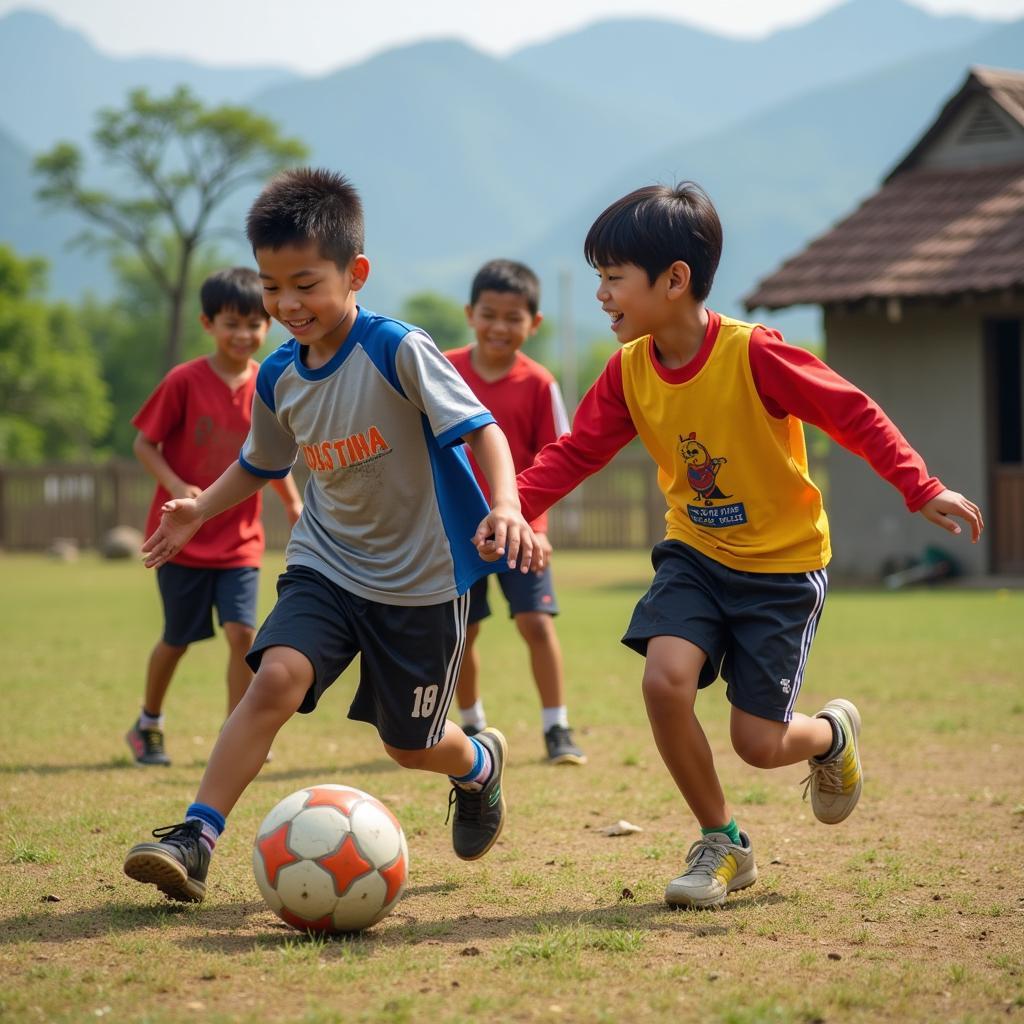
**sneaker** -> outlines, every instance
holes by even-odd
[[[461,726],[463,733],[468,737],[474,737],[480,734],[482,730],[474,725],[466,724]]]
[[[171,762],[164,749],[164,735],[161,729],[153,728],[141,729],[138,718],[131,728],[125,735],[125,739],[131,750],[136,763],[142,765],[152,765],[169,766]]]
[[[666,903],[675,907],[704,908],[721,907],[725,903],[728,893],[750,887],[757,879],[757,870],[749,837],[741,831],[741,845],[733,844],[727,834],[717,832],[706,835],[692,844],[686,856],[687,868],[683,874],[669,882],[665,892]]]
[[[823,823],[834,824],[841,822],[852,812],[858,801],[862,790],[862,774],[858,743],[861,724],[860,714],[851,701],[837,699],[828,702],[815,717],[823,717],[839,722],[845,737],[845,744],[831,759],[824,761],[812,757],[808,762],[810,773],[805,779],[804,800],[810,791],[812,808],[817,819]]]
[[[206,879],[210,858],[210,848],[201,840],[202,822],[194,819],[178,824],[156,829],[152,833],[160,842],[146,842],[138,844],[129,851],[124,863],[124,874],[140,882],[154,884],[168,898],[184,902],[201,902],[206,892]]]
[[[489,726],[478,735],[477,741],[486,746],[492,757],[493,770],[489,781],[483,787],[471,789],[454,784],[449,799],[449,815],[454,804],[455,810],[452,836],[454,851],[462,860],[475,860],[486,854],[498,839],[505,821],[506,811],[502,787],[502,778],[507,752],[507,743],[502,733]]]
[[[581,765],[586,764],[587,760],[586,756],[573,740],[571,729],[558,725],[554,725],[543,734],[549,763],[554,765],[565,764],[574,764]]]

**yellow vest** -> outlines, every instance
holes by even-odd
[[[723,317],[709,359],[689,381],[669,384],[655,369],[650,335],[631,342],[622,349],[622,376],[625,401],[642,442],[658,466],[658,482],[668,502],[666,538],[682,541],[732,569],[760,572],[801,572],[824,568],[831,556],[828,526],[821,495],[809,476],[802,422],[791,415],[779,420],[768,413],[757,391],[750,366],[748,347],[754,325]]]

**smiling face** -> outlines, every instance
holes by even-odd
[[[269,320],[259,312],[243,314],[234,309],[223,308],[211,318],[202,313],[200,319],[202,326],[214,340],[216,361],[223,370],[230,373],[241,373],[247,368],[249,361],[262,345],[269,328]]]
[[[542,321],[541,313],[531,314],[526,298],[515,292],[507,292],[485,289],[480,294],[474,304],[466,306],[467,320],[476,338],[476,354],[481,366],[494,369],[503,368],[511,364],[517,351],[536,330]]]
[[[280,322],[299,343],[320,350],[336,350],[347,336],[356,315],[356,293],[361,289],[369,274],[369,262],[364,255],[356,255],[344,270],[323,256],[315,242],[257,249],[255,253],[264,294],[264,305],[269,315]]]
[[[645,270],[634,264],[598,266],[599,283],[596,296],[602,308],[611,318],[611,327],[619,343],[625,343],[647,334],[654,334],[666,315],[666,300],[660,277],[652,285]]]

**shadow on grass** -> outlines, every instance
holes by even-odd
[[[277,782],[295,779],[303,780],[306,785],[314,785],[312,780],[336,778],[342,772],[348,775],[362,774],[377,775],[401,770],[397,764],[389,758],[383,757],[372,760],[352,764],[339,761],[333,764],[316,767],[303,766],[299,767],[278,768],[272,763],[261,770],[256,781],[265,782]]]
[[[25,773],[32,773],[40,775],[51,775],[78,772],[100,772],[131,769],[136,771],[138,766],[126,755],[113,758],[107,761],[90,763],[50,764],[25,763],[21,764],[0,764],[0,775],[15,775]]]
[[[303,766],[284,768],[264,767],[256,780],[275,782],[301,778],[308,785],[313,784],[310,779],[336,777],[339,773],[375,775],[401,770],[391,758],[383,757],[374,760],[350,764],[342,762],[315,767]],[[44,764],[32,763],[0,764],[0,776],[8,775],[31,774],[46,776],[81,772],[140,771],[152,773],[156,777],[170,777],[166,769],[137,765],[125,754],[106,761],[90,763]],[[170,767],[201,769],[207,764],[205,759],[195,759],[190,762]]]
[[[475,943],[535,936],[545,931],[586,926],[611,931],[669,932],[687,934],[695,938],[730,934],[730,916],[737,911],[772,907],[788,902],[788,897],[777,892],[733,898],[718,912],[675,910],[662,903],[618,903],[583,911],[567,910],[489,917],[470,912],[448,918],[421,921],[411,912],[410,899],[444,892],[445,885],[430,885],[411,890],[383,924],[362,934],[335,936],[305,935],[278,921],[261,901],[244,901],[205,906],[169,902],[143,905],[121,901],[80,911],[64,912],[57,907],[35,913],[23,913],[8,920],[0,933],[0,945],[46,942],[59,943],[130,933],[158,926],[167,938],[200,951],[240,956],[256,949],[274,949],[305,941],[329,947],[338,945],[367,953],[421,944],[458,945],[470,950]],[[246,920],[258,914],[265,920],[256,923]]]

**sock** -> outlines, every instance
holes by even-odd
[[[711,833],[721,833],[727,835],[729,839],[734,845],[741,846],[743,845],[738,827],[734,818],[731,818],[727,825],[710,828],[701,828],[702,835],[707,835]]]
[[[212,852],[220,835],[226,826],[226,819],[215,809],[202,803],[195,802],[190,804],[186,812],[185,820],[199,820],[202,824],[202,840]]]
[[[474,746],[474,762],[472,767],[466,775],[460,777],[450,776],[451,780],[458,785],[476,788],[482,788],[490,779],[493,767],[493,762],[489,750],[474,737],[469,737],[469,742]]]
[[[158,729],[162,730],[164,725],[164,716],[162,713],[155,715],[150,714],[144,707],[140,710],[139,723],[139,729]]]
[[[486,717],[482,701],[478,699],[474,704],[467,708],[460,708],[461,726],[471,726],[480,731],[487,727]]]
[[[553,726],[559,726],[564,728],[568,728],[567,706],[563,705],[556,707],[546,707],[542,708],[542,726],[543,732],[547,733]]]
[[[827,752],[816,757],[815,760],[823,763],[831,760],[837,756],[845,745],[846,741],[845,733],[840,722],[835,718],[830,715],[822,715],[829,723],[832,729],[833,735],[832,745]]]

